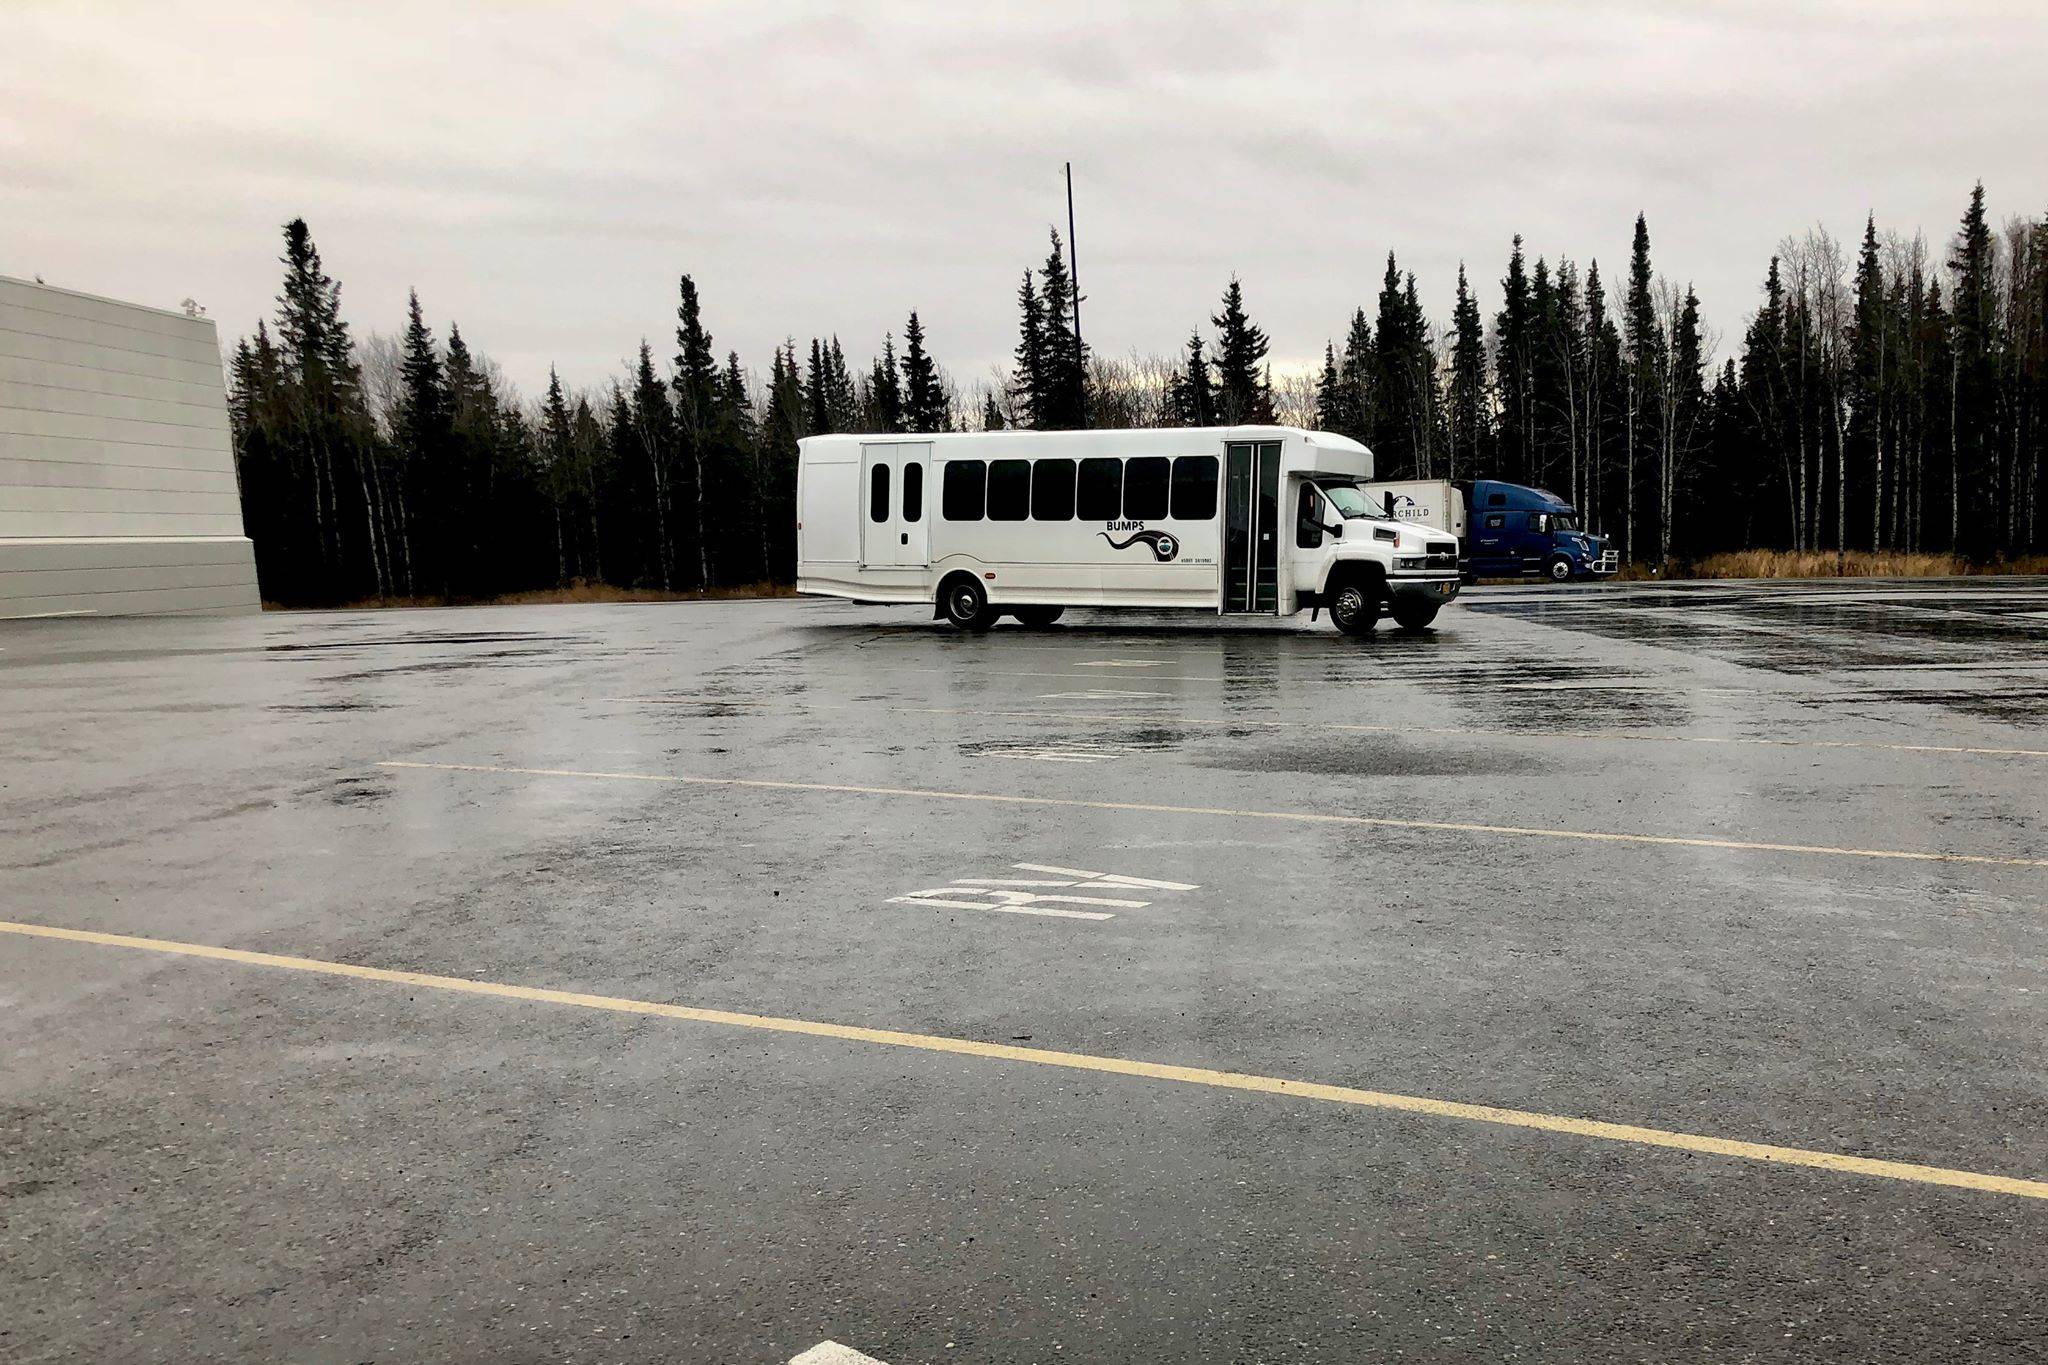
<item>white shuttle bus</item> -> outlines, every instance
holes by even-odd
[[[962,629],[983,630],[1005,615],[1029,626],[1049,625],[1068,607],[1184,608],[1225,615],[1284,615],[1325,608],[1340,631],[1357,636],[1370,632],[1384,609],[1404,630],[1421,631],[1459,591],[1457,541],[1445,531],[1387,519],[1384,506],[1358,490],[1374,476],[1370,450],[1346,437],[1285,426],[1223,428],[818,436],[800,441],[798,492],[798,592],[870,603],[927,604]]]

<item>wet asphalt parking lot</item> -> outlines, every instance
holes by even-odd
[[[14,623],[0,634],[0,1358],[782,1362],[830,1338],[886,1362],[2035,1359],[2048,1335],[2048,883],[2048,580],[1479,588],[1422,636],[1345,640],[1324,625],[1074,613],[1054,629],[962,636],[912,610],[793,601]]]

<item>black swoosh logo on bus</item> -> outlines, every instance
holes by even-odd
[[[1119,542],[1111,538],[1108,532],[1099,533],[1114,549],[1121,550],[1141,542],[1149,545],[1159,562],[1171,562],[1177,555],[1179,547],[1177,539],[1169,534],[1152,530],[1139,530],[1123,541]]]

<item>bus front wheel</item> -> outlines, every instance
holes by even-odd
[[[1343,633],[1350,636],[1365,636],[1371,633],[1378,619],[1379,605],[1376,596],[1365,582],[1356,580],[1340,584],[1332,593],[1327,604],[1333,624]]]
[[[985,591],[975,579],[962,575],[948,581],[941,593],[941,607],[947,619],[954,625],[962,629],[976,632],[988,630],[994,622],[994,614],[990,609]]]

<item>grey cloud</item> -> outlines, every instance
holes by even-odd
[[[1206,317],[1233,270],[1283,360],[1307,360],[1375,291],[1390,248],[1442,317],[1462,258],[1490,313],[1513,232],[1536,254],[1598,260],[1618,283],[1636,210],[1648,211],[1659,270],[1698,285],[1715,326],[1735,334],[1773,244],[1817,219],[1847,237],[1874,207],[1883,226],[1944,239],[1979,174],[1999,214],[2048,208],[2038,73],[2048,66],[2048,17],[2037,4],[1499,3],[1299,6],[1046,4],[990,13],[959,5],[563,7],[527,2],[456,10],[379,0],[314,10],[226,0],[203,9],[16,7],[1,55],[0,269],[154,303],[198,296],[233,335],[270,309],[279,223],[307,215],[360,328],[395,329],[408,285],[532,391],[553,359],[573,383],[603,381],[646,333],[665,352],[677,273],[697,275],[717,339],[759,367],[782,338],[836,332],[861,356],[916,306],[952,372],[977,377],[1009,351],[1017,273],[1044,256],[1046,226],[1064,222],[1059,163],[1075,161],[1090,339],[1108,350],[1170,350]]]

